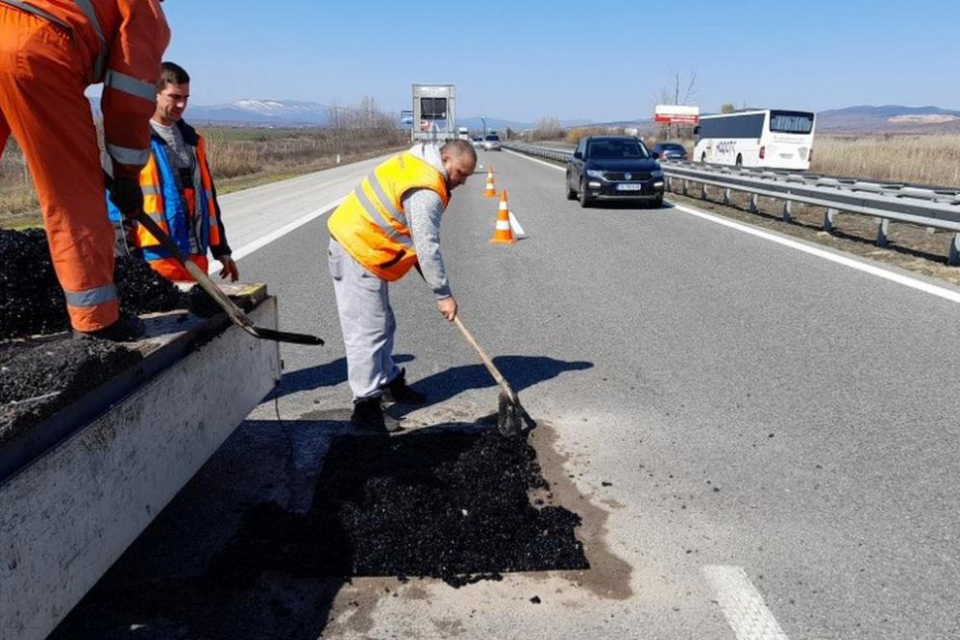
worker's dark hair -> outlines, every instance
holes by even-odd
[[[169,84],[185,84],[190,82],[190,77],[186,70],[173,62],[165,61],[161,65],[161,71],[157,83],[157,91],[160,92]]]
[[[440,148],[441,154],[446,153],[455,156],[467,155],[475,165],[478,159],[475,149],[471,143],[461,139],[455,139],[447,142]]]

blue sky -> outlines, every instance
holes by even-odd
[[[193,103],[206,105],[246,98],[290,99],[352,105],[368,94],[390,112],[409,108],[411,83],[451,83],[457,85],[460,117],[483,115],[530,122],[544,116],[606,120],[649,117],[664,88],[671,85],[675,71],[686,79],[695,69],[697,76],[695,103],[707,111],[716,111],[721,103],[819,110],[862,104],[933,105],[960,110],[960,40],[955,32],[960,21],[960,2],[952,1],[703,0],[657,1],[482,0],[443,3],[363,1],[286,0],[280,3],[246,0],[168,0],[163,4],[174,36],[166,57],[185,66],[191,72]]]

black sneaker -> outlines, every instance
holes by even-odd
[[[354,409],[351,419],[352,424],[357,428],[383,434],[399,430],[399,423],[392,420],[386,420],[383,411],[380,397],[375,397],[356,400],[354,404]]]
[[[383,388],[383,396],[384,400],[401,404],[422,405],[427,403],[427,395],[417,391],[408,386],[405,381],[405,369],[401,367],[400,374]]]
[[[77,339],[100,339],[115,342],[129,342],[134,341],[144,336],[145,332],[145,326],[141,319],[137,316],[126,313],[121,313],[119,319],[114,323],[104,328],[95,331],[85,332],[74,330],[72,335]]]

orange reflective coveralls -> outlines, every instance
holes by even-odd
[[[22,149],[40,200],[54,268],[65,295],[72,326],[79,331],[93,331],[111,325],[118,319],[118,302],[113,282],[113,229],[108,219],[97,135],[85,89],[91,84],[105,82],[100,106],[103,112],[106,149],[113,161],[115,177],[136,177],[149,156],[149,119],[155,110],[156,82],[163,53],[171,36],[158,0],[0,0],[0,153],[11,133]]]

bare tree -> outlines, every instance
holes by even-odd
[[[688,72],[686,80],[680,71],[674,70],[672,74],[672,81],[670,85],[666,85],[661,88],[659,104],[676,105],[684,105],[695,99],[697,95],[697,82],[698,72],[696,66]],[[665,128],[664,138],[670,137],[675,133],[679,133],[679,127],[674,128],[668,124]]]
[[[674,70],[671,85],[665,86],[661,88],[660,97],[660,104],[669,104],[676,105],[687,104],[697,96],[697,80],[698,72],[696,68],[692,68],[689,72],[685,81],[680,71]]]

